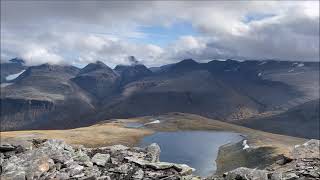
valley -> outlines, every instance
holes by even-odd
[[[230,60],[222,61],[214,60],[207,63],[199,63],[191,59],[186,59],[177,63],[157,68],[148,68],[137,61],[134,65],[120,65],[112,69],[102,62],[91,63],[81,69],[73,66],[46,64],[28,67],[22,64],[23,60],[6,63],[18,68],[9,72],[13,74],[20,73],[22,66],[25,71],[13,80],[5,81],[6,85],[1,87],[1,127],[2,131],[14,130],[47,129],[68,129],[93,125],[101,121],[117,118],[128,118],[163,114],[173,112],[178,112],[196,114],[209,118],[275,133],[304,138],[319,138],[319,130],[314,128],[319,124],[319,115],[317,105],[319,101],[319,80],[319,62],[296,62],[267,60],[262,62],[258,61],[242,61]],[[291,121],[292,117],[296,115],[299,108],[309,112],[299,115],[298,120]],[[281,120],[274,122],[274,126],[265,126],[264,123],[276,118],[281,115]],[[287,126],[300,126],[304,128],[294,130]],[[305,135],[306,131],[311,133]]]

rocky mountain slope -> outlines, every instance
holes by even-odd
[[[252,169],[241,167],[225,173],[221,176],[215,176],[203,178],[192,175],[193,169],[187,165],[164,162],[159,162],[159,158],[161,150],[157,144],[152,144],[143,149],[135,147],[132,148],[121,145],[97,148],[85,148],[82,146],[73,147],[59,140],[42,140],[36,139],[28,146],[1,144],[0,148],[1,168],[1,179],[67,179],[151,179],[179,179],[194,180],[198,179],[217,180],[252,179],[268,180],[269,179],[277,180],[302,179],[316,179],[320,178],[319,167],[320,163],[319,150],[320,147],[319,140],[310,140],[302,145],[298,145],[293,149],[291,158],[283,156],[277,163],[264,170]]]
[[[283,134],[299,137],[313,138],[320,139],[320,132],[319,128],[314,127],[320,127],[319,114],[319,99],[313,100],[297,106],[292,108],[287,111],[274,115],[265,117],[257,118],[250,118],[245,120],[241,120],[234,123],[252,128],[274,133]]]
[[[14,58],[9,61],[10,62],[2,63],[1,62],[0,71],[1,69],[0,74],[1,83],[5,83],[10,81],[10,78],[6,78],[10,75],[19,73],[26,69],[25,63],[22,59],[18,58]]]
[[[319,62],[264,61],[241,61],[232,60],[220,61],[214,60],[207,63],[199,63],[191,59],[184,60],[178,63],[160,67],[152,71],[140,64],[134,59],[133,65],[127,66],[119,65],[113,70],[101,62],[92,63],[81,69],[69,66],[55,65],[43,65],[30,67],[17,78],[12,80],[10,85],[1,88],[1,97],[2,111],[1,122],[3,122],[2,130],[25,129],[45,129],[79,127],[89,125],[105,119],[133,117],[147,115],[155,115],[170,112],[184,112],[197,114],[223,121],[234,122],[255,117],[266,112],[284,112],[294,107],[319,98]],[[297,127],[304,121],[295,122]],[[319,115],[313,119],[319,122]],[[313,131],[314,127],[309,126],[308,130]],[[295,132],[288,132],[289,135],[295,135]]]
[[[80,88],[69,79],[73,78],[79,72],[78,68],[71,66],[63,66],[44,64],[43,65],[30,67],[18,77],[12,81],[12,84],[1,89],[1,128],[9,130],[12,129],[21,129],[44,128],[52,127],[53,128],[61,126],[70,127],[76,123],[76,121],[72,121],[69,119],[78,119],[81,115],[94,109],[91,103],[90,97]]]

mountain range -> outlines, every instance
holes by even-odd
[[[26,66],[22,59],[16,58],[1,64],[1,130],[46,129],[62,129],[86,126],[105,120],[117,118],[125,118],[149,115],[157,115],[169,112],[182,112],[196,114],[222,121],[238,124],[256,129],[283,134],[311,138],[319,138],[319,86],[319,62],[300,62],[267,60],[263,61],[250,60],[246,61],[228,60],[223,61],[215,60],[205,63],[200,63],[190,59],[186,59],[174,64],[148,68],[131,57],[136,61],[130,65],[118,65],[113,69],[100,61],[89,64],[81,69],[73,66],[44,64],[36,66]]]

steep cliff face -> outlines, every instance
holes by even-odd
[[[18,99],[14,99],[6,98],[4,99],[0,99],[1,107],[1,129],[4,130],[24,129],[25,128],[32,123],[42,119],[47,119],[46,115],[50,112],[54,110],[55,106],[53,102],[47,101],[34,100]]]

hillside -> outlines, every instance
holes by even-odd
[[[265,117],[257,118],[253,118],[239,121],[235,121],[234,123],[240,125],[255,129],[279,134],[283,134],[298,137],[311,138],[320,139],[320,132],[319,128],[314,127],[320,127],[319,116],[319,98],[318,100],[314,100],[292,108],[287,111],[274,115]]]
[[[18,77],[12,81],[12,84],[1,89],[1,128],[8,130],[17,129],[52,128],[65,126],[65,128],[74,126],[77,121],[70,121],[70,119],[78,119],[81,115],[93,110],[93,107],[90,99],[83,90],[69,80],[79,72],[79,69],[72,66],[64,66],[44,64],[44,65],[30,67]]]

